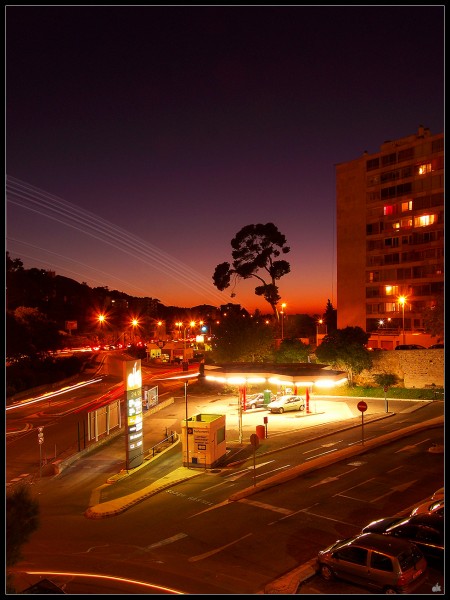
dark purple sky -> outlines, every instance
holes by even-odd
[[[421,124],[434,134],[444,132],[444,6],[404,6],[227,6],[211,7],[177,6],[6,6],[6,152],[7,208],[6,247],[12,258],[21,258],[26,266],[47,269],[93,286],[107,286],[135,296],[157,297],[164,305],[188,306],[234,302],[269,314],[270,306],[254,294],[255,281],[241,281],[235,289],[218,292],[211,280],[216,264],[231,260],[231,239],[246,224],[273,222],[288,239],[291,273],[278,282],[286,313],[323,313],[329,298],[337,309],[335,233],[335,165],[379,150],[383,141],[415,134]]]

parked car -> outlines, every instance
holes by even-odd
[[[444,487],[442,487],[438,489],[432,494],[431,498],[432,502],[434,500],[444,499]]]
[[[419,548],[409,541],[374,533],[364,533],[351,538],[337,541],[325,549],[319,552],[317,558],[317,570],[326,581],[335,577],[385,593],[412,593],[421,585],[427,576],[427,562]]]
[[[303,411],[305,408],[305,400],[301,396],[295,395],[284,395],[279,397],[275,400],[267,405],[268,410],[272,413],[282,413],[286,411],[292,411],[296,410]]]
[[[396,345],[395,350],[415,350],[426,349],[424,346],[416,344],[401,344],[397,346]]]
[[[444,343],[436,343],[438,344],[434,344],[428,347],[430,349],[444,349]]]
[[[444,500],[443,499],[434,501],[429,501],[422,503],[417,506],[411,511],[410,516],[413,516],[419,514],[435,514],[441,517],[444,517]]]
[[[265,402],[265,397],[264,392],[259,392],[261,393],[257,393],[251,394],[246,396],[245,404],[247,409],[251,409],[267,407],[267,405]],[[269,401],[272,402],[277,398],[274,393],[270,392],[270,397]]]
[[[375,533],[408,540],[416,544],[424,555],[427,560],[435,560],[442,561],[444,556],[444,519],[437,515],[420,514],[415,516],[405,517],[389,517],[376,520],[370,523],[362,529],[362,533]]]

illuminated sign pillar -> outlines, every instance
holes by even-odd
[[[126,469],[132,469],[142,464],[143,460],[143,425],[142,402],[142,388],[141,359],[130,361],[125,361],[123,367],[123,373],[126,398]]]

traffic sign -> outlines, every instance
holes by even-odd
[[[250,442],[251,444],[255,449],[258,448],[259,444],[259,438],[256,434],[252,434],[250,437]]]
[[[357,405],[358,410],[362,411],[360,412],[365,412],[367,409],[367,404],[366,402],[362,400],[363,401],[359,401]]]
[[[43,429],[45,428],[41,427],[38,427],[38,442],[39,444],[43,444],[44,440],[44,436]]]

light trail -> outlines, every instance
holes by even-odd
[[[95,383],[101,382],[103,378],[97,378],[89,381],[81,382],[72,386],[69,386],[57,391],[47,393],[35,398],[31,398],[26,400],[20,401],[13,405],[6,407],[6,411],[17,409],[38,402],[44,401],[49,399],[81,388]]]
[[[178,284],[182,284],[194,291],[203,293],[207,298],[214,298],[218,304],[222,304],[225,297],[216,290],[210,280],[184,263],[165,252],[150,244],[145,240],[134,235],[97,215],[13,177],[7,175],[6,182],[6,200],[8,204],[16,205],[78,231],[133,257],[176,280]]]

